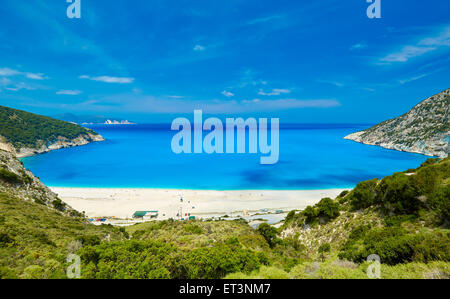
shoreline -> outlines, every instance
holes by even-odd
[[[218,217],[226,215],[236,217],[265,210],[269,213],[281,209],[283,213],[293,210],[300,210],[315,204],[325,197],[334,198],[346,189],[293,190],[229,190],[225,191],[211,190],[165,189],[125,188],[86,188],[64,187],[48,187],[54,192],[66,203],[80,212],[84,211],[87,217],[91,218],[104,217],[120,219],[130,219],[135,211],[158,211],[157,221],[172,218],[177,220],[177,214],[182,208],[183,216],[187,213],[198,218],[205,218]],[[181,196],[184,202],[180,201]]]

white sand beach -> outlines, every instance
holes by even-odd
[[[159,211],[158,219],[176,218],[178,212],[183,208],[183,214],[188,213],[199,218],[228,215],[235,213],[254,212],[266,209],[270,212],[277,210],[289,211],[296,209],[303,209],[307,206],[317,203],[321,198],[328,197],[334,198],[345,189],[307,190],[246,190],[224,191],[202,190],[154,189],[125,189],[103,188],[71,188],[51,187],[52,191],[58,194],[62,200],[80,212],[84,211],[88,217],[112,217],[124,219],[131,217],[135,211],[144,211],[155,210]],[[183,202],[179,201],[182,196]]]

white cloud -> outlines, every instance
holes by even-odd
[[[414,58],[419,57],[431,52],[450,46],[450,27],[443,27],[438,34],[420,39],[418,42],[408,45],[403,46],[399,50],[389,54],[379,59],[379,64],[389,64],[397,62],[406,62]]]
[[[192,49],[195,51],[204,51],[205,49],[205,47],[201,45],[197,45]]]
[[[368,45],[364,43],[359,43],[352,45],[350,48],[350,50],[359,50],[368,48]]]
[[[23,72],[16,70],[8,68],[0,68],[0,76],[10,77],[11,76],[17,76],[21,75],[25,76],[30,79],[37,80],[41,80],[48,79],[48,77],[45,77],[43,73],[37,73]]]
[[[58,95],[78,95],[82,93],[81,91],[77,90],[61,90],[55,93]]]
[[[392,53],[380,59],[380,61],[385,62],[407,62],[409,59],[424,55],[424,54],[434,50],[437,48],[433,47],[428,47],[408,46],[404,46],[400,51]]]
[[[450,27],[446,27],[439,35],[432,37],[430,37],[422,39],[419,43],[419,45],[428,46],[450,46]]]
[[[337,81],[322,80],[318,79],[320,80],[317,80],[317,82],[322,83],[329,84],[333,85],[337,87],[344,87],[345,85],[344,83]]]
[[[28,90],[36,90],[37,88],[28,84],[21,82],[16,84],[16,83],[9,85],[6,87],[3,88],[10,91],[19,91],[23,89]]]
[[[222,91],[224,92],[220,93],[227,97],[233,97],[235,94],[231,92],[227,91]]]
[[[134,78],[128,77],[121,77],[103,76],[91,77],[86,75],[82,75],[77,78],[82,79],[88,79],[94,81],[98,81],[108,83],[112,83],[125,84],[132,83],[134,80]]]
[[[18,71],[8,68],[0,68],[0,76],[12,76],[19,75],[22,74]]]
[[[287,94],[291,92],[291,90],[287,89],[272,89],[272,91],[267,93],[260,89],[258,93],[260,95],[267,96],[271,96],[283,94]]]
[[[277,19],[281,19],[284,17],[280,15],[273,15],[271,16],[264,17],[262,18],[254,19],[250,21],[247,22],[248,25],[252,25],[260,23],[264,23],[272,21]]]
[[[26,73],[26,77],[30,79],[37,80],[43,80],[48,78],[43,76],[45,75],[41,73]]]

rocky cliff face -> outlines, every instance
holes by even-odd
[[[73,215],[78,215],[80,214],[60,200],[56,194],[54,193],[29,171],[25,169],[23,165],[12,153],[2,150],[0,150],[0,193],[14,194],[14,196],[26,201],[30,201],[45,205],[65,213]]]
[[[63,148],[79,146],[85,145],[94,142],[104,141],[104,139],[101,135],[87,134],[80,134],[77,138],[73,139],[69,139],[61,136],[57,138],[55,142],[48,144],[42,141],[38,142],[39,146],[35,148],[23,147],[18,149],[14,147],[11,143],[7,143],[0,135],[0,150],[8,151],[20,158],[34,155],[49,152],[49,151]]]
[[[357,132],[344,137],[347,139],[370,145],[375,145],[390,149],[423,154],[430,156],[447,157],[449,153],[450,131],[449,113],[450,107],[450,89],[447,90],[426,99],[414,107],[407,113],[394,119],[388,120],[381,123],[364,131]]]

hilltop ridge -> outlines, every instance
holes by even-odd
[[[450,88],[424,100],[415,106],[408,112],[396,118],[385,121],[366,130],[354,133],[343,138],[370,145],[377,145],[386,148],[409,152],[418,153],[430,156],[447,157],[449,153],[450,129],[449,117],[450,103]]]
[[[46,152],[62,148],[85,145],[92,142],[103,141],[104,139],[101,135],[87,128],[71,123],[11,108],[0,106],[0,149],[10,152],[19,157],[24,157]]]

